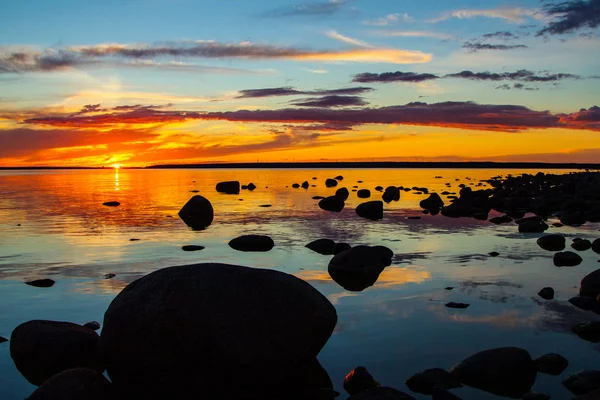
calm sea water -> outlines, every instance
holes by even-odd
[[[600,346],[582,340],[570,332],[571,325],[595,318],[593,314],[576,309],[566,301],[577,294],[581,277],[599,267],[597,255],[590,251],[580,253],[585,262],[575,268],[555,268],[550,253],[536,246],[537,234],[519,234],[515,224],[497,226],[485,221],[422,215],[417,203],[426,196],[403,191],[401,200],[385,206],[384,220],[375,222],[356,217],[354,207],[362,201],[352,192],[342,213],[330,213],[320,210],[312,196],[333,194],[336,188],[325,188],[324,179],[342,174],[345,178],[340,186],[371,189],[377,200],[381,195],[373,190],[376,185],[424,186],[439,193],[445,190],[458,192],[460,183],[475,185],[482,179],[524,171],[508,170],[119,170],[49,171],[0,171],[0,335],[8,338],[16,325],[32,319],[52,319],[84,323],[91,320],[102,322],[104,312],[111,300],[131,281],[157,269],[168,266],[212,261],[280,270],[305,279],[330,299],[338,311],[338,328],[318,357],[341,393],[344,375],[355,366],[365,365],[380,383],[409,392],[403,382],[411,375],[429,367],[449,368],[474,352],[501,346],[525,347],[534,357],[554,351],[567,357],[571,364],[560,378],[539,374],[534,389],[550,394],[557,399],[572,397],[560,383],[563,377],[582,369],[597,369]],[[353,244],[384,245],[395,251],[394,263],[384,271],[375,285],[359,293],[348,292],[330,279],[326,268],[331,257],[319,255],[303,247],[317,238],[328,238]],[[204,231],[191,231],[176,215],[194,189],[211,201],[215,210],[214,224]],[[25,398],[35,388],[19,375],[9,355],[9,343],[0,344],[0,399]],[[268,253],[240,253],[228,247],[228,240],[249,232],[272,236],[277,246]],[[214,191],[217,181],[237,180],[258,185],[254,192],[243,191],[238,195],[223,195]],[[583,237],[592,240],[600,236],[599,223],[579,227],[550,228],[570,238]],[[466,400],[498,398],[474,389],[462,388],[453,392]],[[47,276],[58,282],[49,289],[29,287],[22,282]],[[543,301],[536,293],[544,286],[551,286],[556,290],[555,301]],[[443,305],[450,300],[472,304],[467,310],[450,310]],[[181,245],[196,244],[207,247],[201,252],[182,252]],[[306,180],[317,186],[307,190],[290,187]],[[102,202],[116,200],[122,203],[118,208],[103,207]],[[117,274],[112,280],[103,279],[106,273]],[[493,250],[501,254],[495,258],[486,255]],[[420,220],[406,219],[410,216],[423,216]],[[443,290],[447,286],[455,286],[453,291]]]

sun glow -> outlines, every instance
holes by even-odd
[[[117,170],[121,167],[120,164],[115,164],[114,163],[113,168]]]

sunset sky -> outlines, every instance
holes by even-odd
[[[58,165],[63,166],[144,166],[162,163],[351,160],[600,162],[600,0],[543,1],[519,0],[502,2],[482,1],[318,0],[310,3],[293,0],[246,1],[154,0],[56,1],[23,0],[4,2],[0,16],[0,166]]]

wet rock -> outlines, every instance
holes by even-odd
[[[120,202],[116,201],[107,201],[109,202],[104,202],[103,205],[109,207],[116,207],[120,205]]]
[[[600,321],[589,321],[591,322],[582,323],[577,325],[572,328],[573,333],[574,333],[584,340],[596,343],[600,342]]]
[[[26,400],[112,400],[114,397],[110,382],[100,373],[91,369],[79,368],[74,368],[58,373],[46,381],[29,396]]]
[[[522,400],[548,400],[552,397],[543,393],[535,392],[530,392],[524,395],[523,394]]]
[[[330,196],[320,200],[318,204],[320,208],[326,211],[336,212],[340,212],[343,210],[345,203],[340,197],[334,196]]]
[[[317,177],[313,177],[312,180],[317,180]]]
[[[258,206],[262,208],[268,208],[273,206],[270,204],[262,204]]]
[[[420,203],[420,207],[427,210],[436,209],[440,208],[444,206],[444,203],[440,196],[436,193],[432,193],[428,198],[421,201]]]
[[[339,175],[334,178],[336,180],[341,181],[345,178],[343,176]]]
[[[230,194],[239,194],[240,190],[240,182],[238,181],[223,181],[225,182],[221,182],[217,183],[216,187],[216,191],[221,193]]]
[[[323,199],[326,197],[322,196],[313,196],[312,199],[314,200],[318,200]]]
[[[346,376],[343,383],[344,390],[351,396],[358,394],[366,390],[371,388],[378,387],[379,385],[365,367],[360,366],[350,371]]]
[[[294,183],[293,185],[292,183],[292,188],[298,189],[299,187],[300,189],[300,184],[296,183]]]
[[[537,372],[532,359],[527,351],[519,348],[511,347],[505,347],[483,351],[470,356],[453,367],[450,372],[463,384],[501,396],[517,398],[529,392],[535,380]]]
[[[90,329],[94,331],[99,330],[101,326],[99,322],[95,321],[89,321],[91,322],[87,322],[81,326]]]
[[[42,279],[25,282],[26,285],[42,288],[47,288],[52,287],[55,283],[55,281],[51,279]]]
[[[569,376],[561,383],[571,392],[576,395],[583,395],[594,391],[600,389],[600,370],[585,370]]]
[[[104,371],[99,355],[99,336],[92,330],[75,323],[40,320],[32,320],[19,325],[12,332],[10,344],[10,354],[17,368],[26,379],[31,383],[38,386],[57,373],[70,369],[79,367],[92,369],[100,372]]]
[[[305,247],[320,254],[325,255],[330,255],[334,254],[334,250],[336,245],[334,241],[330,239],[322,238],[324,239],[318,239],[307,244]]]
[[[488,255],[491,257],[498,257],[499,255],[499,253],[495,251],[491,251],[493,252],[489,252]]]
[[[448,286],[450,287],[445,287],[445,290],[449,290],[449,291],[454,289],[454,287],[452,287]]]
[[[256,189],[256,185],[251,182],[247,185],[247,189],[250,191],[252,191]]]
[[[584,251],[588,250],[592,247],[592,243],[588,240],[587,239],[584,239],[573,242],[571,245],[572,248],[578,251]]]
[[[393,388],[389,387],[379,386],[381,387],[374,387],[363,391],[355,395],[348,398],[348,400],[416,400],[415,398],[403,392],[397,390]]]
[[[407,218],[407,219],[412,220],[419,220],[423,217],[417,216],[410,216],[408,217]]]
[[[590,311],[596,311],[597,309],[600,314],[600,303],[593,297],[576,296],[567,300],[574,306],[583,310]]]
[[[270,251],[274,247],[274,243],[272,239],[268,236],[260,235],[244,235],[233,239],[229,242],[229,246],[234,249],[239,251],[250,252],[263,252]]]
[[[131,243],[132,242],[135,241],[139,241],[142,239],[136,238],[130,238]]]
[[[200,195],[195,195],[182,207],[178,214],[178,215],[184,222],[188,226],[195,230],[203,230],[212,224],[214,217],[214,211],[212,205],[208,199]]]
[[[190,190],[190,193],[199,193],[199,190]]]
[[[373,246],[375,247],[361,245],[342,252],[333,257],[328,266],[328,271],[332,279],[345,289],[349,291],[361,291],[373,285],[377,280],[380,274],[387,266],[391,265],[391,260],[393,256],[393,252],[389,249],[383,246]]]
[[[309,187],[309,183],[308,181],[304,181],[301,186],[304,189],[308,189]]]
[[[241,189],[243,190],[247,190],[248,188],[248,186],[246,185],[241,185]]]
[[[110,279],[116,276],[116,274],[112,273],[108,273],[104,275],[105,280],[106,279]]]
[[[379,220],[383,218],[383,202],[378,200],[379,201],[371,201],[363,203],[358,205],[355,211],[357,215],[363,218],[374,220]]]
[[[533,360],[533,361],[538,372],[551,375],[559,375],[567,368],[569,364],[568,360],[564,357],[558,354],[553,353],[549,353],[541,356]]]
[[[489,219],[489,221],[495,224],[499,224],[508,223],[512,222],[512,218],[511,218],[507,215],[502,215],[504,216],[500,216]]]
[[[326,187],[334,187],[338,185],[338,181],[337,180],[328,178],[325,183],[326,185]]]
[[[549,228],[549,227],[545,222],[541,221],[529,220],[519,224],[519,232],[524,233],[539,233],[543,232]]]
[[[0,343],[4,343],[8,341],[9,340],[1,336],[0,337]]]
[[[566,241],[564,236],[557,234],[550,234],[548,235],[544,235],[537,239],[537,244],[543,249],[549,251],[560,251],[564,250]]]
[[[341,242],[342,243],[336,243],[334,249],[333,254],[336,255],[342,252],[351,248],[351,246],[350,244]]]
[[[596,239],[592,243],[592,251],[593,251],[598,254],[600,254],[600,238]]]
[[[189,398],[190,393],[201,393],[207,388],[219,388],[220,398],[228,398],[241,388],[256,388],[276,386],[306,360],[313,360],[329,338],[337,322],[336,310],[327,299],[309,284],[298,278],[278,271],[221,264],[197,264],[161,269],[132,282],[113,300],[105,314],[101,342],[105,353],[109,377],[123,392],[139,399],[150,393],[156,398]]]
[[[468,308],[471,305],[466,303],[453,302],[450,302],[445,304],[445,306],[449,308],[464,309]]]
[[[182,245],[182,250],[187,252],[198,251],[202,250],[206,247],[199,245],[184,245],[183,247]]]
[[[585,276],[582,280],[580,286],[580,296],[590,297],[595,298],[600,294],[600,269],[592,272]]]
[[[427,369],[412,376],[404,382],[412,392],[429,395],[433,394],[434,387],[435,388],[442,390],[462,387],[462,385],[454,376],[444,369],[438,368],[431,369]]]
[[[581,264],[582,258],[577,254],[570,251],[566,251],[560,252],[554,254],[553,258],[553,262],[555,266],[560,267],[572,267]]]
[[[538,294],[541,297],[546,300],[550,300],[554,299],[554,289],[551,287],[545,287],[539,291]]]
[[[384,188],[381,186],[376,186],[375,189],[376,191],[381,192],[382,192]]]
[[[400,197],[400,191],[397,187],[393,186],[388,186],[385,190],[382,196],[383,201],[387,202],[385,203],[389,203],[392,201],[399,201]]]
[[[336,190],[335,196],[338,197],[344,201],[346,201],[347,200],[349,196],[349,192],[347,188],[343,187]]]
[[[368,198],[372,195],[371,194],[370,190],[366,189],[359,189],[357,193],[358,198]]]

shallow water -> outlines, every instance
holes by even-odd
[[[333,194],[337,188],[325,188],[324,179],[342,174],[345,178],[340,186],[372,189],[372,200],[381,198],[373,187],[395,185],[426,187],[436,191],[458,192],[460,183],[477,185],[482,178],[523,172],[507,170],[122,170],[36,171],[0,171],[0,335],[9,338],[13,328],[30,319],[50,319],[82,323],[101,319],[109,303],[126,284],[156,269],[167,266],[213,261],[280,270],[303,278],[328,297],[337,309],[339,320],[335,332],[318,357],[345,399],[341,383],[346,373],[358,365],[366,366],[380,383],[408,392],[403,382],[413,374],[429,367],[449,368],[474,352],[499,346],[518,346],[527,349],[533,357],[554,351],[568,358],[570,365],[560,378],[539,374],[533,390],[545,392],[558,399],[572,397],[560,382],[567,375],[582,369],[597,369],[600,347],[579,338],[570,331],[572,325],[599,317],[571,306],[566,300],[576,295],[581,277],[599,267],[598,256],[590,250],[579,253],[585,261],[575,268],[554,268],[551,253],[536,246],[537,234],[519,234],[514,223],[498,226],[485,221],[422,215],[417,203],[427,196],[402,191],[401,200],[385,206],[384,220],[376,222],[360,219],[353,210],[362,201],[352,192],[342,213],[330,213],[320,210],[312,196]],[[330,258],[305,249],[305,244],[321,237],[353,244],[384,245],[395,251],[394,263],[383,272],[375,285],[359,293],[347,292],[328,277],[327,267]],[[9,343],[0,344],[0,399],[24,399],[34,388],[16,370],[9,354]],[[180,208],[192,195],[193,189],[209,199],[215,209],[215,221],[206,231],[192,231],[176,216]],[[269,253],[240,253],[226,245],[231,238],[248,233],[268,234],[277,244]],[[600,236],[600,223],[579,227],[550,228],[549,232],[560,232],[569,238],[582,237],[592,240]],[[226,195],[215,192],[216,182],[233,179],[258,185],[254,192],[243,191],[238,195]],[[499,398],[474,389],[462,388],[452,391],[465,400]],[[55,287],[45,289],[26,286],[23,281],[48,277],[57,280]],[[556,300],[544,302],[536,293],[544,286],[553,286]],[[471,303],[469,309],[455,310],[443,306],[448,301]],[[200,252],[182,252],[181,245],[196,244],[207,247]],[[291,184],[306,181],[317,186],[306,189],[292,189]],[[106,207],[101,203],[116,200],[122,203],[118,208]],[[487,256],[490,251],[501,253],[497,258]],[[113,279],[103,279],[106,273],[117,274]],[[410,216],[423,216],[418,220],[406,219]],[[453,291],[443,290],[447,286],[455,286]]]

